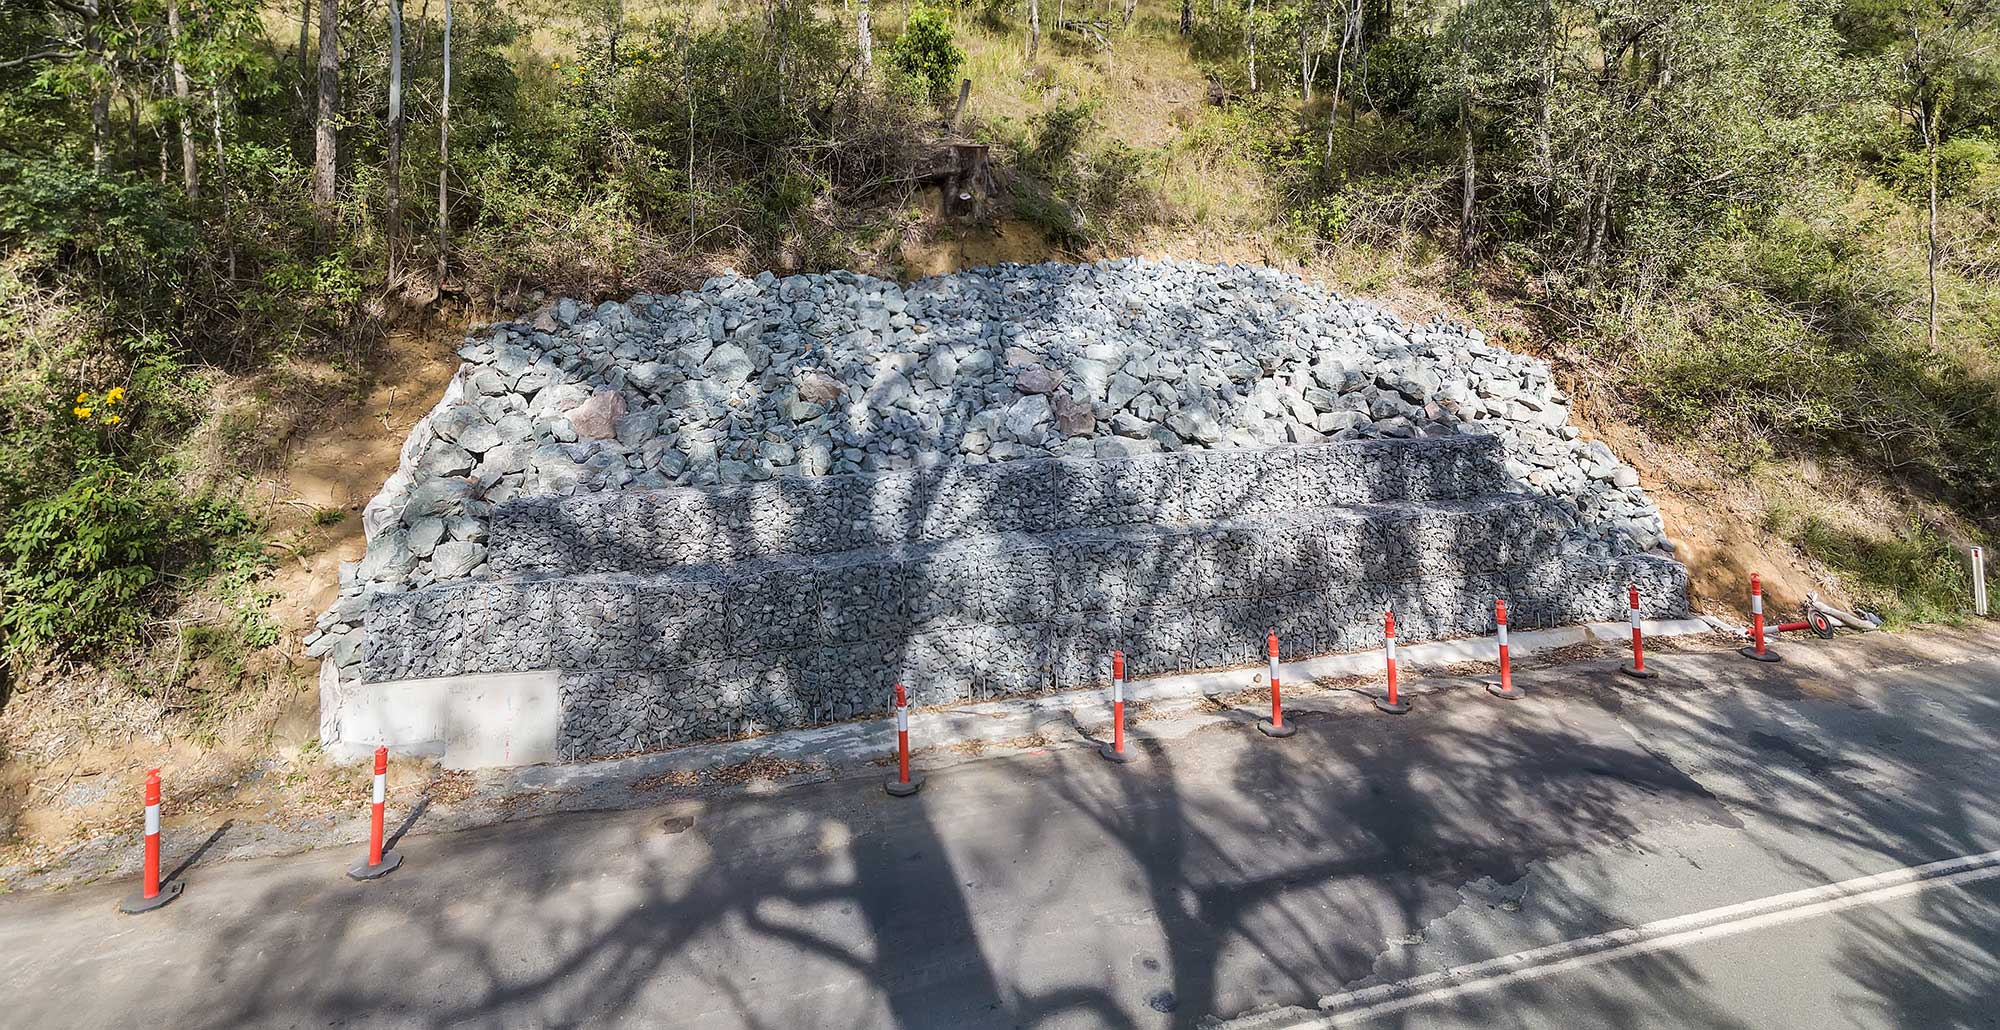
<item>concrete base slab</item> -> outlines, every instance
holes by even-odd
[[[135,895],[120,902],[119,911],[126,914],[140,914],[156,910],[169,904],[181,896],[185,886],[183,882],[176,880],[162,885],[158,894],[151,898]]]
[[[359,881],[375,880],[388,875],[400,867],[402,859],[398,852],[392,850],[383,852],[379,865],[369,866],[365,859],[346,871],[349,878]]]

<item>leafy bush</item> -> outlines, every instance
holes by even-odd
[[[196,243],[196,231],[162,185],[136,176],[114,173],[101,175],[71,161],[23,159],[0,155],[0,247],[29,250],[54,267],[85,269],[125,296],[159,294],[173,285]]]
[[[967,55],[954,41],[949,11],[921,3],[911,13],[900,36],[893,43],[890,53],[891,66],[912,83],[933,103],[943,104],[952,97],[959,82],[960,71]]]
[[[104,458],[86,460],[66,490],[30,500],[13,516],[0,543],[0,556],[7,564],[0,572],[0,628],[9,657],[44,651],[99,658],[102,651],[134,643],[149,612],[148,600],[153,592],[206,558],[217,544],[240,538],[253,528],[250,519],[232,505],[214,498],[185,499],[169,483],[149,476],[131,474]]]
[[[1148,183],[1149,155],[1117,141],[1094,143],[1102,100],[1091,98],[1058,102],[1032,119],[1026,139],[1015,141],[1023,176],[1015,185],[1014,207],[1016,215],[1039,228],[1049,239],[1072,246],[1110,241],[1142,214],[1154,197]]]
[[[1938,190],[1941,198],[1951,198],[1965,194],[1985,175],[2000,172],[2000,144],[1990,137],[1965,137],[1946,141],[1938,147]],[[1928,155],[1919,148],[1898,153],[1887,164],[1882,173],[1890,185],[1905,196],[1921,198],[1928,194]]]
[[[1962,620],[1971,605],[1970,580],[1964,557],[1932,527],[1913,518],[1903,531],[1885,539],[1848,532],[1813,514],[1775,512],[1771,527],[1796,542],[1802,551],[1838,574],[1853,596],[1855,604],[1876,612],[1894,627],[1920,623],[1954,623]]]

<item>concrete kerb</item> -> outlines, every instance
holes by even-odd
[[[691,746],[656,753],[584,763],[521,768],[509,774],[515,786],[527,790],[584,792],[674,773],[689,774],[732,767],[755,759],[791,760],[811,769],[806,777],[824,779],[894,760],[893,732],[882,728],[892,717],[773,733],[749,739]],[[1041,696],[922,709],[911,716],[923,725],[924,768],[932,771],[980,757],[981,745],[1098,746],[1084,734],[1103,735],[1111,726],[1102,688],[1092,687]],[[1255,689],[1263,682],[1254,667],[1127,681],[1126,700],[1150,717],[1193,710],[1209,699]],[[1626,622],[1602,622],[1515,633],[1509,643],[1514,657],[1592,642],[1619,644],[1630,631]],[[1383,650],[1316,657],[1279,665],[1283,681],[1301,686],[1318,679],[1381,675]],[[1490,636],[1402,645],[1398,660],[1417,672],[1459,662],[1495,660],[1498,647]],[[1699,619],[1647,621],[1644,626],[1649,637],[1708,633],[1713,627]],[[1262,714],[1251,705],[1208,716],[1208,720],[1242,721],[1247,726]],[[1164,735],[1164,728],[1128,733],[1128,749],[1138,740]],[[1297,706],[1305,711],[1323,709],[1314,695],[1299,695]],[[1414,681],[1403,692],[1423,695],[1440,688]]]

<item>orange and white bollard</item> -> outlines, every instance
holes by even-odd
[[[387,759],[387,747],[378,747],[374,756],[370,818],[370,834],[368,854],[366,860],[349,869],[347,876],[358,881],[371,880],[385,876],[399,867],[402,860],[400,854],[392,850],[384,852],[384,841]]]
[[[1296,734],[1296,726],[1285,722],[1283,716],[1278,660],[1279,656],[1279,640],[1274,630],[1267,633],[1267,669],[1271,710],[1271,719],[1257,723],[1259,730],[1269,737],[1284,738]]]
[[[924,779],[921,774],[913,774],[910,768],[909,727],[907,700],[904,686],[898,682],[895,686],[895,713],[898,747],[898,771],[895,777],[886,781],[884,785],[885,790],[891,797],[906,797],[916,794],[921,788]]]
[[[144,796],[144,833],[142,882],[140,895],[123,900],[119,906],[121,913],[138,914],[161,908],[181,895],[185,884],[177,880],[166,885],[164,891],[160,882],[160,816],[161,794],[160,770],[155,768],[148,771]]]
[[[1752,644],[1740,649],[1739,653],[1745,656],[1761,662],[1773,663],[1781,660],[1777,653],[1767,650],[1760,575],[1753,573],[1751,578]]]
[[[1629,677],[1640,679],[1652,679],[1658,677],[1658,672],[1645,668],[1640,593],[1636,583],[1628,586],[1629,593],[1628,614],[1631,632],[1633,658],[1631,664],[1620,667],[1620,672]]]
[[[1125,663],[1122,651],[1114,650],[1112,654],[1112,705],[1114,721],[1112,742],[1099,748],[1099,754],[1107,760],[1121,764],[1133,762],[1133,755],[1125,749],[1125,702],[1124,697]]]
[[[1386,692],[1386,697],[1374,698],[1374,705],[1378,710],[1391,714],[1403,714],[1410,710],[1409,704],[1399,699],[1396,648],[1395,620],[1392,609],[1385,612]]]
[[[1499,598],[1496,602],[1496,625],[1499,671],[1499,681],[1486,683],[1489,693],[1501,699],[1514,700],[1524,697],[1526,693],[1514,685],[1511,676],[1506,601]]]

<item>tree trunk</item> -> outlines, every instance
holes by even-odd
[[[1556,73],[1557,39],[1553,0],[1541,0],[1540,10],[1542,31],[1544,36],[1544,51],[1538,86],[1534,146],[1537,180],[1532,193],[1545,223],[1550,217],[1553,166],[1551,136],[1551,111]]]
[[[110,130],[110,94],[103,82],[93,80],[91,87],[90,111],[92,130],[92,163],[94,173],[101,175],[108,171],[108,138]],[[95,65],[108,71],[108,62],[104,53],[101,26],[102,10],[100,4],[94,0],[85,9],[85,48]]]
[[[1470,265],[1475,255],[1476,235],[1474,218],[1476,174],[1476,155],[1472,125],[1469,88],[1462,87],[1459,110],[1462,168],[1462,187],[1459,234],[1459,255],[1462,263]]]
[[[1312,99],[1311,85],[1313,72],[1311,57],[1309,25],[1301,17],[1299,29],[1299,41],[1301,85],[1303,103],[1309,105]]]
[[[1357,78],[1361,97],[1369,100],[1372,107],[1372,99],[1368,92],[1369,49],[1367,43],[1368,22],[1366,15],[1366,0],[1354,0],[1354,41],[1357,66]],[[1348,121],[1350,130],[1354,127],[1358,118],[1360,103],[1350,103],[1348,109]]]
[[[302,99],[310,92],[311,86],[310,29],[314,12],[314,0],[301,0],[299,41],[297,58],[299,86]],[[310,103],[308,106],[308,114],[310,114]]]
[[[1248,64],[1248,83],[1250,92],[1256,92],[1258,88],[1257,65],[1257,45],[1255,28],[1256,14],[1256,0],[1249,0],[1248,13],[1245,21]]]
[[[1613,169],[1606,167],[1599,178],[1594,202],[1595,212],[1591,221],[1589,243],[1586,255],[1586,264],[1593,269],[1601,267],[1605,248],[1609,237],[1610,203],[1616,176]]]
[[[320,0],[319,43],[313,201],[324,219],[331,216],[336,197],[337,126],[339,111],[338,0]]]
[[[1137,0],[1125,0],[1122,19],[1125,26],[1129,27],[1135,15],[1137,4]]]
[[[1345,58],[1354,32],[1354,12],[1360,0],[1353,3],[1343,3],[1343,33],[1336,55],[1336,69],[1327,117],[1325,150],[1328,158],[1332,158],[1344,83]]]
[[[624,16],[624,7],[623,0],[611,0],[608,11],[610,23],[607,33],[607,57],[611,70],[615,73],[618,66],[618,51],[622,33]]]
[[[1031,62],[1035,59],[1039,47],[1041,31],[1039,13],[1039,0],[1028,0],[1028,31],[1026,59]]]
[[[385,176],[385,212],[384,229],[387,287],[392,290],[396,288],[398,273],[398,248],[400,233],[400,178],[404,129],[402,86],[402,58],[403,24],[401,0],[388,0],[389,55],[387,145]]]
[[[1940,260],[1938,237],[1938,163],[1935,119],[1937,111],[1933,108],[1920,109],[1919,119],[1926,149],[1928,209],[1927,228],[1927,276],[1928,300],[1927,344],[1933,351],[1937,347],[1940,324],[1938,275]]]
[[[177,126],[179,134],[184,187],[188,198],[198,198],[200,191],[196,141],[192,130],[190,84],[182,56],[182,30],[178,0],[167,0],[167,14],[170,43],[172,49],[171,72],[177,111]]]
[[[872,64],[871,5],[871,0],[859,0],[857,16],[857,29],[860,63],[864,69],[870,68]]]
[[[443,58],[439,134],[438,216],[437,225],[438,242],[437,271],[438,286],[441,293],[446,278],[450,242],[448,204],[448,188],[450,113],[452,59],[451,53],[453,22],[452,0],[444,0]]]
[[[1476,193],[1476,154],[1472,120],[1473,85],[1468,54],[1471,29],[1468,19],[1467,4],[1462,0],[1459,10],[1458,26],[1459,122],[1461,147],[1462,175],[1459,238],[1459,254],[1461,263],[1470,266],[1475,253],[1476,235],[1474,216]]]
[[[1191,35],[1193,18],[1192,0],[1182,0],[1180,12],[1179,33],[1183,38]]]
[[[226,71],[217,73],[214,85],[211,118],[211,127],[215,152],[214,181],[220,205],[229,281],[233,282],[237,275],[237,250],[233,234],[233,216],[229,193],[229,175],[227,170],[224,131],[224,109],[231,105],[231,95]]]

